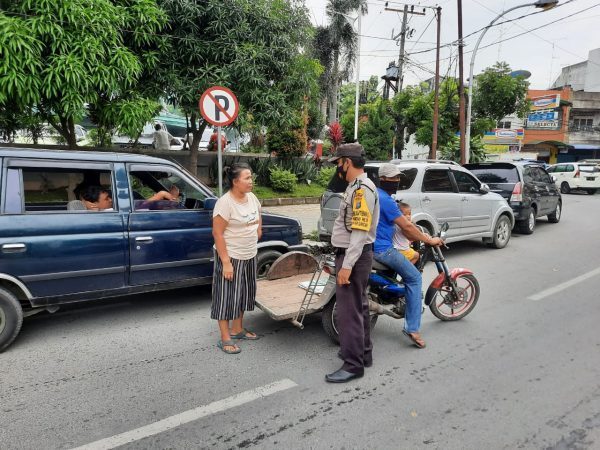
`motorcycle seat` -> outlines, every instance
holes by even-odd
[[[388,270],[392,270],[388,266],[381,263],[375,260],[373,260],[372,267],[373,270],[377,270],[381,271]]]

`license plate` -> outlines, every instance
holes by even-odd
[[[596,178],[594,177],[586,177],[586,180],[589,181],[595,181]]]

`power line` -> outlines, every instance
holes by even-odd
[[[537,30],[548,26],[561,21],[579,14],[594,8],[600,6],[600,2],[596,4],[591,6],[555,20],[539,26],[525,31],[490,44],[481,47],[478,49],[483,49],[497,44],[501,42],[505,42]],[[430,61],[423,64],[430,64],[436,61]],[[472,53],[474,50],[470,50],[464,53]],[[413,54],[424,53],[422,52],[414,52]],[[581,59],[581,56],[575,55],[576,56]],[[442,60],[448,59],[447,57]]]

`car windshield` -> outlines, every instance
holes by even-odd
[[[519,182],[518,172],[515,167],[507,168],[509,167],[468,167],[471,172],[483,183],[515,183]]]

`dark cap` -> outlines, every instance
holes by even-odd
[[[336,155],[328,159],[329,162],[334,162],[343,157],[352,157],[359,158],[365,156],[364,147],[357,143],[349,143],[340,145],[337,149]]]

